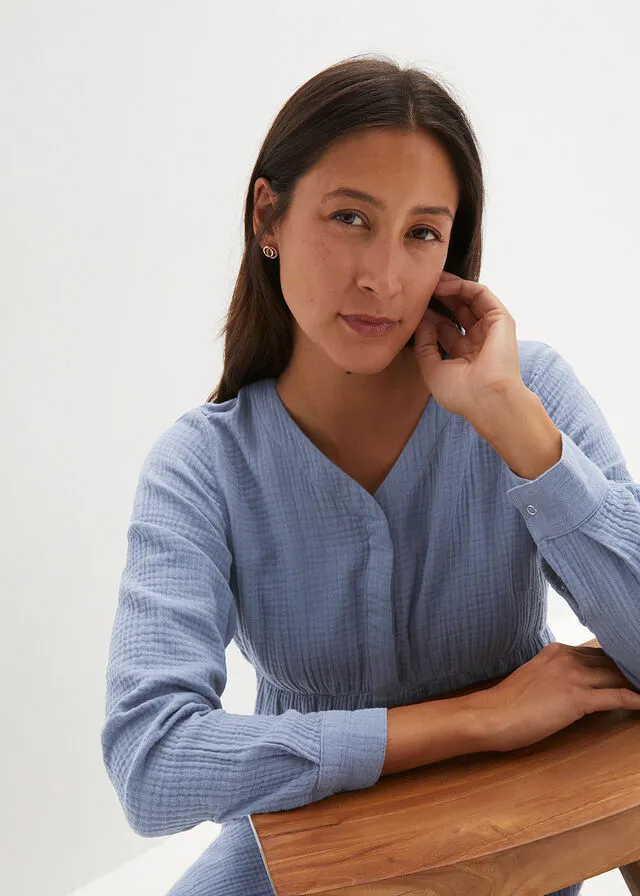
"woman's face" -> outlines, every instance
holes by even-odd
[[[262,241],[262,245],[274,245],[279,251],[281,290],[294,319],[294,354],[303,346],[306,354],[321,351],[342,369],[362,373],[382,372],[401,352],[421,320],[444,266],[458,200],[458,189],[454,168],[438,142],[423,132],[409,133],[397,130],[377,129],[356,134],[332,146],[319,163],[298,182],[287,215],[278,223],[273,234]],[[374,338],[356,333],[340,317],[351,314],[383,316],[398,322],[384,336]],[[254,192],[254,231],[263,207],[274,198],[267,180],[258,178]],[[342,187],[367,192],[380,202],[342,195],[326,195]],[[414,206],[429,207],[433,210],[414,211]]]

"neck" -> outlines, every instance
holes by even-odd
[[[277,380],[277,388],[280,398],[292,417],[307,434],[313,433],[315,439],[323,438],[335,444],[345,439],[349,441],[356,435],[363,436],[369,434],[377,438],[392,434],[396,428],[405,426],[408,418],[413,418],[423,410],[429,397],[429,392],[424,382],[412,349],[407,347],[383,372],[371,375],[354,373],[338,368],[327,359],[328,364],[324,365],[315,360],[311,363],[300,363],[300,356],[291,362]]]

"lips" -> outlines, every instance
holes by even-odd
[[[345,318],[371,324],[388,324],[395,323],[394,319],[390,319],[382,317],[375,317],[364,315],[341,315]]]
[[[390,321],[379,323],[373,323],[359,318],[355,316],[341,316],[347,328],[364,336],[375,337],[380,337],[392,331],[396,325],[397,321]]]

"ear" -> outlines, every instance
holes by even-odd
[[[264,218],[269,208],[276,204],[276,197],[267,179],[263,177],[256,178],[253,194],[254,202],[252,221],[254,234],[255,237],[261,231]],[[273,242],[277,227],[273,230],[263,235],[264,240]]]

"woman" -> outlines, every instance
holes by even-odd
[[[398,709],[423,703],[426,721],[434,697],[521,670],[555,639],[545,620],[547,579],[609,652],[576,649],[586,681],[581,691],[610,699],[575,714],[617,706],[623,682],[640,685],[638,583],[640,579],[640,495],[605,419],[566,361],[547,343],[516,340],[514,321],[498,298],[479,282],[484,183],[474,133],[462,109],[436,80],[417,69],[402,69],[386,59],[356,58],[334,65],[300,86],[277,116],[258,155],[246,198],[245,249],[225,328],[224,368],[219,385],[202,406],[189,410],[156,440],[142,466],[128,533],[128,550],[111,644],[102,745],[105,764],[131,826],[144,837],[172,834],[211,819],[222,824],[221,834],[173,887],[170,895],[274,894],[248,815],[303,806],[337,792],[370,787],[384,774],[478,749],[506,749],[539,739],[563,726],[546,706],[518,699],[519,740],[499,741],[470,739],[472,716],[459,714],[436,753],[426,728],[424,752],[408,756]],[[255,715],[230,714],[221,707],[226,680],[225,649],[232,638],[257,672]],[[388,325],[365,326],[353,317],[388,318]],[[506,713],[493,710],[492,723],[504,725]],[[577,895],[580,883],[557,892]]]

